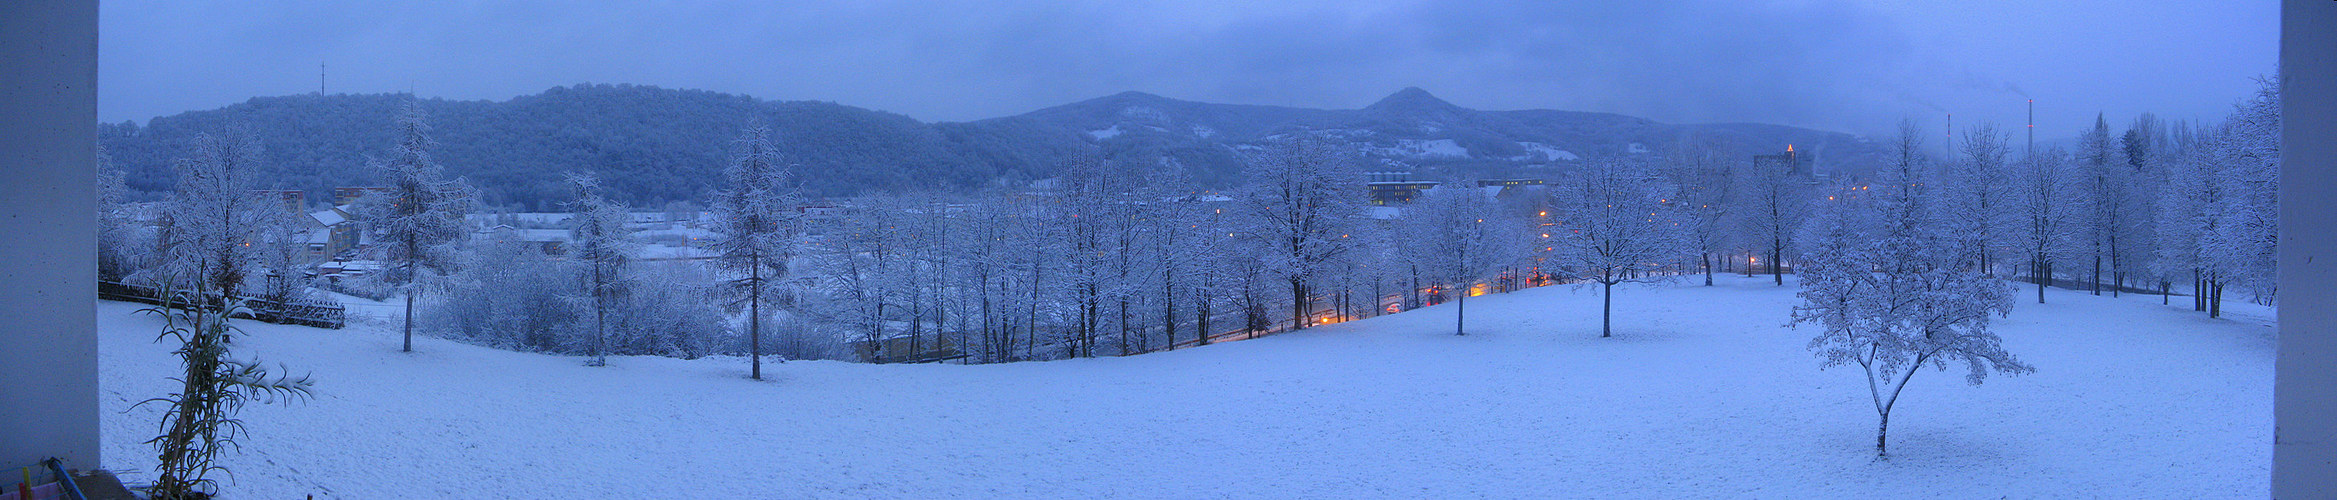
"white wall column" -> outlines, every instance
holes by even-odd
[[[96,225],[94,156],[96,115],[97,7],[96,0],[10,0],[0,3],[0,467],[26,466],[48,457],[60,457],[73,469],[97,469],[99,457],[96,336],[95,331],[95,257]]]
[[[2326,0],[2284,0],[2280,59],[2284,122],[2280,195],[2279,276],[2279,355],[2276,372],[2275,437],[2272,492],[2275,498],[2337,498],[2337,3]]]

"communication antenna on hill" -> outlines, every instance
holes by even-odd
[[[320,61],[320,79],[319,96],[323,96],[326,95],[325,64],[324,62]]]
[[[2033,156],[2034,148],[2034,99],[2032,98],[2027,100],[2027,145],[2024,153],[2025,157],[2029,157]]]
[[[1953,151],[1953,136],[1952,113],[1947,113],[1946,126],[1946,137],[1948,142],[1947,146],[1950,151]]]

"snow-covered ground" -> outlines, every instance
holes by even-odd
[[[376,322],[336,331],[246,323],[240,353],[313,371],[319,394],[307,404],[248,406],[243,453],[225,455],[230,498],[798,498],[1050,497],[1219,498],[1553,498],[2262,497],[2268,480],[2274,331],[2268,309],[2234,304],[2230,319],[2213,320],[2143,295],[2116,299],[2055,290],[2046,306],[2024,302],[2001,324],[2005,346],[2039,370],[1968,387],[1957,372],[1919,374],[1893,414],[1891,459],[1873,458],[1875,416],[1859,374],[1843,369],[1823,371],[1804,346],[1816,332],[1784,328],[1793,290],[1724,275],[1722,287],[1635,287],[1616,294],[1618,338],[1596,339],[1598,296],[1586,289],[1555,287],[1470,299],[1471,336],[1451,336],[1451,305],[1265,338],[1137,357],[981,366],[800,362],[774,366],[769,382],[746,381],[743,359],[615,358],[604,369],[579,366],[580,359],[500,351],[435,339],[417,339],[415,354],[398,353],[395,330]],[[152,342],[157,322],[126,303],[100,305],[107,465],[135,483],[149,478],[154,456],[142,442],[155,432],[160,406],[131,404],[172,391],[170,347]]]

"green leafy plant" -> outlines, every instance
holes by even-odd
[[[243,304],[227,297],[215,300],[204,294],[179,294],[167,292],[161,305],[140,311],[165,318],[166,323],[157,340],[174,339],[182,345],[173,353],[181,358],[186,369],[181,377],[173,378],[182,384],[181,392],[144,401],[169,405],[160,424],[161,435],[146,442],[158,450],[158,477],[148,493],[155,499],[211,498],[217,484],[207,477],[210,472],[227,470],[214,462],[221,450],[239,446],[235,439],[247,433],[241,421],[233,417],[249,401],[268,403],[309,397],[313,383],[307,375],[292,377],[280,366],[274,372],[256,361],[229,359],[233,338],[242,332],[228,320]]]

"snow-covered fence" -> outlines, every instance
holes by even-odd
[[[233,317],[253,319],[263,322],[338,329],[346,325],[345,307],[333,300],[300,299],[284,302],[244,297],[244,310],[239,310]],[[98,286],[98,298],[105,300],[126,301],[160,305],[164,303],[162,291],[156,288],[102,280]],[[204,303],[215,307],[225,303],[221,297],[213,295],[205,298]],[[191,297],[182,297],[174,304],[185,304],[191,301]]]

